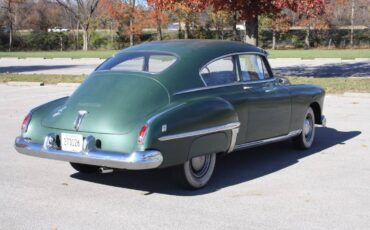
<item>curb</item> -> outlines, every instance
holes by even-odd
[[[69,87],[76,87],[80,85],[80,83],[57,83],[56,86]]]
[[[12,86],[43,86],[46,84],[43,82],[24,82],[18,81],[20,82],[16,81],[10,81],[6,83],[7,85]]]
[[[343,96],[348,97],[355,97],[366,98],[370,98],[370,93],[357,93],[345,92],[343,95]]]

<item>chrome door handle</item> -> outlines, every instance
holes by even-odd
[[[253,88],[250,86],[243,86],[243,90],[249,90]]]

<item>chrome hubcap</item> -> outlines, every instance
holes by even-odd
[[[191,170],[192,175],[198,178],[202,177],[207,173],[211,160],[210,154],[205,156],[203,156],[195,157],[190,160],[190,164]]]
[[[199,156],[201,157],[196,157],[191,160],[192,166],[194,170],[199,171],[203,166],[205,162],[205,156]]]
[[[303,129],[304,135],[308,135],[310,133],[311,129],[310,121],[306,118],[304,122],[304,128]]]
[[[312,138],[313,134],[314,125],[313,118],[311,114],[307,114],[307,115],[304,121],[303,129],[303,133],[305,138],[307,142],[310,142]]]

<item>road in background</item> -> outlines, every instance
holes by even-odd
[[[214,177],[207,188],[197,191],[184,191],[172,183],[170,169],[143,171],[120,171],[98,175],[84,175],[76,172],[66,162],[54,161],[26,156],[16,153],[13,147],[14,139],[20,132],[21,121],[31,108],[47,101],[71,94],[75,87],[46,86],[42,87],[15,87],[0,84],[0,163],[0,229],[90,229],[273,229],[367,229],[370,225],[370,127],[368,122],[370,115],[370,97],[362,96],[341,96],[327,95],[324,112],[328,119],[328,128],[318,128],[316,141],[312,149],[305,151],[295,150],[289,141],[237,152],[218,159]]]
[[[282,76],[294,76],[317,77],[370,77],[370,59],[364,59],[344,60],[332,58],[318,59],[310,59],[310,60],[291,58],[281,58],[277,59],[270,59],[270,63],[276,74]],[[52,59],[32,58],[21,59],[15,58],[0,58],[0,73],[6,73],[45,74],[66,74],[71,75],[90,74],[98,65],[104,61],[103,59],[93,58],[72,59],[70,58],[56,58]]]

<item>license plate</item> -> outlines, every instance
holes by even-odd
[[[61,148],[63,151],[76,152],[82,152],[83,144],[83,136],[78,134],[72,134],[62,133],[61,136]]]

